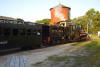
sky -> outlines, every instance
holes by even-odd
[[[51,18],[50,10],[49,9],[53,7],[58,5],[60,3],[66,6],[71,8],[71,13],[70,11],[71,17],[71,19],[76,18],[80,16],[83,16],[86,12],[87,11],[92,8],[93,8],[98,11],[100,11],[100,0],[0,0],[0,16],[6,16],[16,18],[21,18],[25,20],[25,21],[29,21],[34,22],[37,20],[41,20],[47,18]]]

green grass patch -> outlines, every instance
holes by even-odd
[[[57,56],[51,56],[47,59],[58,63],[65,61],[68,61],[69,59],[69,62],[64,63],[66,64],[70,62],[70,58],[71,59],[74,59],[72,65],[73,63],[72,67],[82,67],[82,65],[86,67],[100,67],[100,40],[92,40],[90,41],[83,42],[76,44],[72,44],[75,45],[77,48],[77,46],[86,47],[85,50],[88,51],[89,55],[90,56],[59,56],[61,57]]]
[[[91,43],[89,43],[86,47],[86,49],[91,51],[91,57],[90,58],[94,60],[96,63],[98,59],[100,63],[100,40],[94,40],[96,41],[91,41]]]
[[[90,51],[91,54],[96,56],[96,57],[100,58],[100,40],[92,40],[90,41],[83,42],[76,44],[73,45],[77,46],[86,47],[86,50]]]
[[[37,62],[36,65],[42,64],[42,62]]]
[[[96,50],[100,49],[100,40],[96,40],[92,41],[86,45],[86,48],[89,50]]]
[[[86,62],[88,63],[89,67],[92,65],[92,67],[100,67],[100,40],[93,40],[85,42],[78,44],[76,45],[78,46],[82,46],[86,47],[86,50],[90,51],[87,53],[90,53],[90,56],[88,56]]]
[[[73,44],[71,45],[74,46],[82,46],[80,47],[85,46],[91,42],[92,41],[84,41],[86,42],[81,42]]]
[[[91,36],[91,39],[98,39],[98,35],[96,34],[95,34]]]
[[[60,61],[64,61],[69,58],[66,56],[50,56],[49,55],[48,60],[53,61],[59,62]]]
[[[100,40],[92,40],[90,41],[80,42],[72,45],[76,47],[82,47],[80,48],[85,47],[84,51],[85,50],[87,51],[86,55],[88,53],[90,54],[86,56],[82,55],[84,56],[75,55],[77,56],[59,56],[53,55],[55,56],[49,56],[48,59],[47,58],[44,62],[40,62],[35,65],[37,67],[41,67],[39,66],[44,67],[100,67]],[[65,66],[68,64],[70,66]]]

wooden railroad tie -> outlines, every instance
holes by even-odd
[[[7,60],[5,64],[5,67],[30,67],[30,65],[26,57],[24,56],[9,56],[8,55]]]

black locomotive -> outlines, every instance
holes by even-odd
[[[69,42],[84,40],[86,40],[88,35],[84,32],[82,31],[84,31],[80,25],[73,23],[68,22],[68,25],[65,27],[57,25],[59,26],[53,26],[42,24],[34,23],[30,22],[20,21],[12,20],[0,19],[0,50],[5,49],[15,48],[19,47],[24,48],[35,48],[43,46],[49,46],[54,45],[61,44]]]

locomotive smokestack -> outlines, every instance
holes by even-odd
[[[50,25],[54,25],[58,23],[56,22],[64,21],[68,21],[70,18],[70,8],[60,4],[52,8],[50,8],[51,14],[51,20]]]

